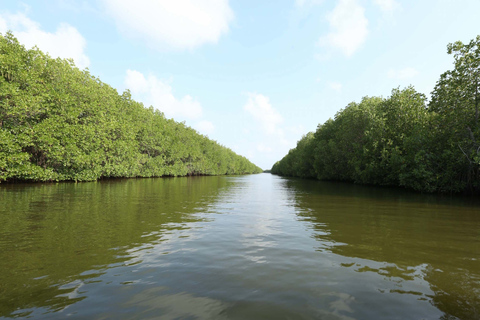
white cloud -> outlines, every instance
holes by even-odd
[[[200,133],[208,135],[213,133],[215,129],[215,128],[212,122],[204,120],[199,122],[194,126]]]
[[[261,94],[253,93],[249,93],[248,98],[243,108],[246,117],[242,120],[244,127],[240,137],[241,145],[236,151],[246,156],[264,169],[269,169],[273,164],[284,156],[291,148],[295,146],[296,139],[285,139],[286,135],[296,138],[295,132],[300,130],[302,126],[286,126],[283,124],[284,120],[280,114],[272,105],[268,97]],[[302,129],[302,134],[306,133]]]
[[[89,66],[90,61],[84,51],[86,47],[86,39],[81,35],[77,29],[66,23],[60,24],[56,31],[52,33],[41,30],[40,24],[30,19],[23,13],[18,13],[14,14],[8,13],[0,14],[0,32],[4,33],[10,29],[17,39],[28,48],[30,48],[36,45],[43,51],[49,53],[51,57],[69,58],[73,59],[78,67],[83,69]]]
[[[328,86],[330,86],[328,87],[338,93],[340,93],[342,89],[342,84],[338,82],[329,82]]]
[[[125,84],[128,89],[134,94],[144,93],[148,92],[148,85],[149,85],[146,79],[143,74],[137,71],[133,70],[127,70],[127,75],[125,79]]]
[[[379,6],[382,11],[386,13],[390,13],[392,12],[400,6],[395,0],[374,0],[374,3]]]
[[[368,21],[365,15],[365,10],[358,2],[358,0],[339,0],[335,8],[327,16],[331,31],[325,36],[320,38],[319,43],[324,46],[339,50],[347,57],[352,56],[361,46],[366,40],[368,33]]]
[[[407,67],[403,69],[390,69],[388,72],[388,77],[392,79],[397,79],[401,80],[408,79],[415,77],[419,73],[415,68],[409,67]]]
[[[266,146],[265,145],[261,143],[257,145],[257,150],[260,152],[265,152],[269,153],[273,151],[272,147]]]
[[[159,0],[155,1],[147,0],[103,0],[106,9],[115,20],[120,30],[129,36],[139,38],[158,49],[190,49],[206,43],[216,43],[222,35],[229,31],[229,25],[234,16],[227,0]]]
[[[282,116],[274,109],[270,103],[269,98],[263,95],[254,93],[249,93],[248,101],[244,106],[244,110],[251,114],[255,120],[257,120],[261,125],[264,131],[268,134],[277,134],[282,132],[277,126],[283,122]]]
[[[296,145],[296,141],[306,132],[305,128],[301,124],[291,125],[286,125],[283,118],[280,114],[272,105],[268,97],[257,93],[248,93],[247,100],[243,107],[244,113],[244,117],[236,122],[241,123],[243,127],[239,128],[238,141],[234,149],[237,153],[245,155],[256,164],[265,169],[270,169],[274,163],[286,155],[290,149]]]
[[[295,5],[298,7],[308,6],[321,4],[324,0],[295,0]]]
[[[141,73],[134,70],[127,70],[125,81],[126,87],[131,90],[132,95],[137,101],[141,101],[147,106],[151,105],[155,108],[165,113],[166,117],[177,117],[193,119],[199,118],[202,113],[202,108],[200,103],[189,95],[186,95],[179,99],[174,96],[172,92],[172,87],[167,83],[150,74],[147,78]]]

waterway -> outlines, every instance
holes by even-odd
[[[284,178],[268,174],[236,176],[111,180],[88,183],[26,184],[0,185],[0,318],[65,319],[341,319],[480,319],[480,202],[472,198],[417,194],[396,189],[370,187],[348,184]]]

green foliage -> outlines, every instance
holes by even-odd
[[[258,173],[262,170],[245,158],[211,140],[185,125],[166,118],[162,113],[132,100],[128,90],[120,96],[116,90],[89,74],[88,70],[78,70],[70,60],[53,59],[36,48],[27,51],[10,32],[0,37],[0,181],[24,180],[43,181],[58,181],[65,180],[84,181],[112,177],[146,177]]]
[[[466,44],[459,42],[448,45],[448,53],[454,56],[454,69],[441,75],[433,93],[431,102],[427,105],[425,96],[411,87],[401,90],[395,88],[389,98],[366,97],[359,103],[351,103],[323,125],[319,125],[313,137],[309,139],[304,138],[281,160],[272,167],[272,173],[289,176],[306,177],[315,177],[322,180],[340,180],[368,184],[399,186],[423,192],[480,192],[480,184],[480,36]]]
[[[433,91],[430,106],[431,111],[436,113],[439,119],[436,128],[440,141],[451,147],[449,153],[444,155],[445,159],[454,162],[457,168],[452,174],[452,178],[462,183],[455,187],[460,189],[466,187],[474,191],[480,190],[480,128],[479,124],[480,92],[480,35],[466,45],[459,41],[448,45],[448,53],[454,56],[454,69],[442,74]]]
[[[315,176],[315,172],[312,168],[314,151],[312,142],[314,138],[313,133],[309,133],[303,136],[301,140],[298,141],[296,148],[291,150],[284,158],[281,162],[277,162],[273,167],[271,171],[273,173],[277,173],[282,172],[282,175],[289,176],[295,176],[305,178],[311,178]]]

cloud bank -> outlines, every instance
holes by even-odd
[[[374,3],[379,6],[382,11],[386,13],[390,13],[392,12],[400,6],[395,0],[374,0]]]
[[[308,6],[317,5],[323,3],[324,0],[295,0],[295,4],[297,7],[301,7]]]
[[[244,110],[248,112],[259,123],[263,129],[265,133],[270,134],[275,134],[280,132],[278,125],[283,122],[283,118],[272,106],[269,100],[269,98],[261,94],[249,93],[247,102],[244,106]]]
[[[121,32],[133,38],[139,38],[155,48],[163,50],[172,49],[191,49],[206,43],[217,43],[220,37],[229,31],[229,25],[235,16],[227,0],[158,0],[154,1],[146,0],[102,0],[108,13],[112,16]]]
[[[212,122],[204,120],[203,120],[194,125],[194,128],[198,131],[203,134],[209,135],[213,133],[215,130],[215,128]]]
[[[365,15],[365,9],[361,6],[357,0],[339,0],[337,4],[333,10],[326,15],[330,26],[330,32],[326,35],[320,38],[319,44],[339,51],[348,57],[352,56],[364,43],[368,34],[368,21]]]
[[[189,95],[186,95],[181,98],[178,98],[173,95],[172,88],[169,84],[159,79],[153,75],[146,77],[140,72],[135,70],[127,70],[124,84],[130,90],[135,100],[141,101],[147,106],[151,105],[155,108],[163,112],[166,116],[175,118],[177,117],[191,119],[198,119],[202,114],[202,108],[200,103]]]
[[[28,48],[32,48],[36,45],[41,50],[48,53],[54,58],[71,58],[79,68],[83,69],[90,65],[90,61],[85,53],[86,45],[86,40],[77,29],[66,23],[60,24],[56,31],[52,33],[42,30],[40,24],[30,19],[23,13],[18,13],[14,14],[8,13],[0,14],[0,31],[3,35],[10,29],[17,39]]]

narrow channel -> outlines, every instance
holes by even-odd
[[[480,319],[480,203],[470,198],[415,194],[397,189],[387,189],[346,184],[284,178],[268,174],[256,175],[112,180],[91,183],[27,184],[5,185],[0,191],[0,318],[29,317],[42,319],[307,319]]]

